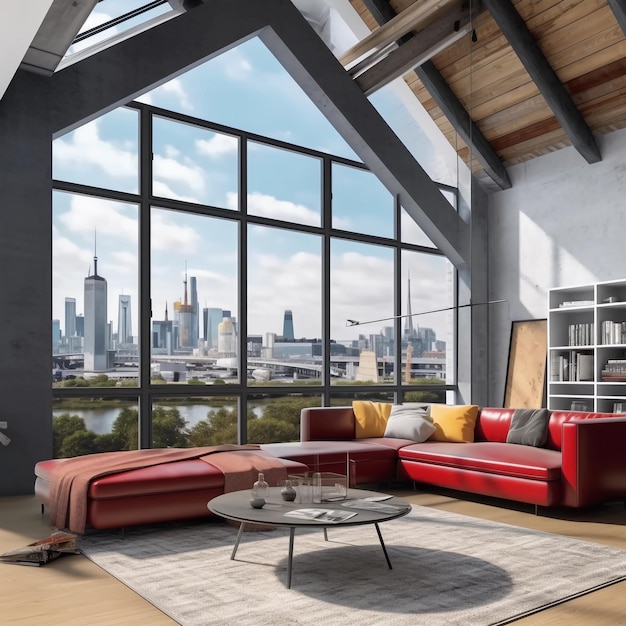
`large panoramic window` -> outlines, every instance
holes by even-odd
[[[153,384],[179,383],[195,385],[238,381],[239,334],[237,329],[238,311],[238,282],[237,273],[238,225],[233,221],[153,207],[151,214],[151,298],[152,308],[151,331],[151,379]]]
[[[258,40],[252,40],[141,97],[54,140],[52,379],[54,406],[55,455],[66,456],[117,449],[298,440],[300,409],[309,406],[348,404],[357,399],[397,402],[417,400],[442,401],[454,385],[453,268],[400,203],[352,154],[334,130],[307,104],[300,109],[302,93]],[[271,95],[266,83],[274,84],[273,108],[261,106]],[[441,191],[454,203],[455,189],[444,185]]]
[[[237,137],[221,133],[217,133],[200,127],[155,117],[153,121],[153,157],[152,161],[153,181],[153,194],[157,196],[223,208],[238,209],[238,163],[239,143]]]
[[[320,236],[283,229],[250,225],[248,231],[248,286],[247,290],[248,348],[247,352],[248,366],[251,381],[264,382],[272,380],[277,384],[299,382],[297,383],[321,384],[322,344],[322,252]]]
[[[138,386],[139,373],[139,332],[138,205],[86,195],[56,191],[53,197],[53,329],[53,382],[55,386],[74,387]]]
[[[138,150],[139,132],[137,111],[121,107],[88,123],[53,141],[53,179],[125,192],[137,193],[139,186],[139,161]]]

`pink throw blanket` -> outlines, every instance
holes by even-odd
[[[50,482],[51,523],[60,528],[65,528],[82,535],[85,530],[87,511],[87,499],[90,482],[96,478],[108,475],[161,464],[193,459],[200,459],[212,465],[224,473],[225,479],[225,492],[251,488],[259,472],[265,472],[267,483],[275,485],[287,478],[287,467],[278,459],[264,454],[258,445],[241,445],[227,445],[190,448],[151,449],[103,453],[71,458],[58,465],[51,473]]]

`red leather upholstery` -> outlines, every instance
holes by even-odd
[[[429,441],[417,444],[403,440],[380,438],[354,439],[354,416],[351,407],[306,408],[302,413],[302,441],[327,438],[319,443],[329,451],[337,449],[337,441],[343,437],[345,449],[354,443],[383,446],[396,450],[398,459],[397,477],[454,489],[547,506],[561,505],[579,507],[617,499],[626,500],[626,456],[624,449],[626,438],[626,416],[590,412],[552,411],[549,419],[547,444],[542,448],[506,443],[514,408],[485,407],[480,410],[475,429],[475,442],[459,444]]]
[[[462,469],[468,469],[500,475],[507,475],[527,479],[535,479],[547,481],[561,479],[561,454],[556,451],[535,447],[483,441],[483,442],[463,444],[440,442],[427,442],[404,447],[399,452],[400,460],[418,461]]]
[[[350,440],[355,438],[355,420],[352,407],[317,407],[315,408],[306,408],[301,410],[300,431],[301,441],[324,440],[328,441],[337,440],[343,441]]]
[[[191,459],[173,463],[169,463],[107,475],[93,480],[89,486],[87,523],[95,529],[108,529],[136,525],[212,516],[206,505],[209,500],[224,493],[224,474],[213,465],[199,459]],[[49,483],[51,470],[64,459],[38,461],[35,467],[35,496],[45,505],[49,505]],[[291,473],[306,471],[307,466],[290,459],[281,459]]]

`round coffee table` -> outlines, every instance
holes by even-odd
[[[296,527],[317,527],[324,530],[325,539],[328,540],[327,529],[333,526],[355,526],[371,524],[375,526],[388,567],[392,567],[378,523],[402,517],[410,512],[412,506],[406,501],[395,496],[381,501],[377,501],[386,495],[379,492],[356,489],[349,489],[346,499],[342,501],[315,503],[286,502],[282,500],[279,487],[272,487],[265,506],[259,510],[250,506],[250,490],[232,492],[221,495],[208,502],[207,507],[215,515],[241,523],[230,559],[234,559],[246,524],[260,524],[272,527],[288,527],[290,531],[287,580],[287,587],[291,588],[294,537]],[[310,517],[293,517],[287,513],[304,509],[319,511],[316,517],[314,512],[309,513]],[[343,520],[341,513],[355,515]],[[340,513],[335,515],[325,512],[335,511]]]

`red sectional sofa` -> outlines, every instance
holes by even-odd
[[[294,444],[268,444],[261,447],[276,456],[301,460],[310,466],[312,453],[322,469],[338,467],[341,454],[356,458],[355,484],[395,479],[406,480],[543,506],[584,507],[607,501],[626,501],[626,415],[565,411],[552,411],[549,417],[547,442],[543,448],[506,442],[514,409],[484,408],[479,410],[475,426],[473,443],[452,443],[436,441],[417,443],[407,440],[381,437],[356,439],[355,415],[351,407],[304,408],[301,415],[301,442]],[[390,467],[390,452],[395,458],[395,471]],[[354,444],[359,446],[358,453],[352,448]]]
[[[548,507],[555,506],[584,507],[607,501],[626,501],[626,415],[561,411],[553,411],[549,417],[547,442],[542,448],[506,442],[514,409],[486,408],[479,410],[472,443],[452,443],[429,440],[423,443],[387,437],[356,438],[356,419],[352,407],[318,407],[301,410],[301,442],[262,444],[261,448],[266,454],[282,459],[290,473],[301,473],[308,470],[349,473],[351,486],[406,480]],[[121,472],[94,479],[88,488],[87,524],[97,530],[209,516],[206,502],[224,492],[224,474],[205,460],[192,459]],[[35,495],[42,505],[49,505],[49,472],[64,459],[40,461],[35,467]]]
[[[166,463],[99,477],[90,482],[87,498],[87,524],[96,529],[107,529],[212,516],[207,507],[208,501],[224,492],[224,474],[208,462],[198,459],[190,459],[172,463]],[[35,496],[42,506],[49,506],[50,472],[65,459],[53,459],[38,462],[35,467]],[[308,470],[304,464],[286,459],[284,463],[291,474]]]

